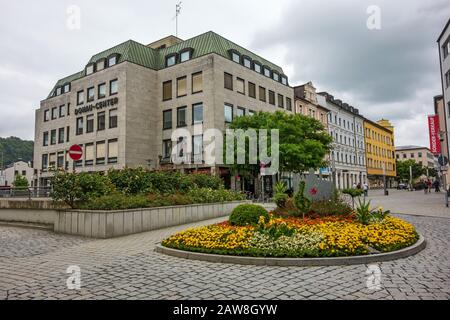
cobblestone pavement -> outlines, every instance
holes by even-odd
[[[444,193],[433,193],[426,194],[422,191],[415,191],[395,190],[389,189],[390,196],[384,196],[383,190],[370,190],[368,200],[371,200],[374,206],[381,206],[392,211],[392,212],[413,215],[422,215],[429,216],[450,218],[450,208],[446,208],[445,203],[445,198]]]
[[[0,258],[0,299],[192,299],[450,299],[450,219],[415,216],[401,216],[416,225],[418,229],[428,240],[427,248],[415,256],[396,261],[379,263],[382,272],[381,290],[373,291],[367,288],[367,265],[331,267],[273,267],[218,264],[186,260],[167,256],[153,252],[155,244],[174,232],[188,227],[183,226],[139,234],[117,239],[94,240],[58,235],[45,231],[0,226],[1,251]],[[67,290],[65,269],[71,265],[81,266],[82,289],[78,291]],[[217,222],[224,219],[205,221],[201,224]]]

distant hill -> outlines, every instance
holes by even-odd
[[[34,141],[27,141],[16,137],[2,138],[0,136],[0,168],[2,165],[2,153],[3,155],[3,162],[4,162],[3,166],[7,166],[11,164],[20,159],[23,161],[28,162],[33,160],[33,155]]]

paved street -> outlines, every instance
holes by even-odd
[[[382,272],[381,290],[369,290],[366,284],[368,277],[366,265],[315,268],[285,267],[243,266],[190,261],[154,253],[155,244],[174,232],[192,225],[170,228],[111,240],[93,240],[54,234],[49,231],[8,227],[0,227],[0,299],[450,299],[450,218],[414,216],[402,216],[415,225],[428,241],[428,247],[416,256],[405,259],[379,264]],[[65,269],[72,265],[81,267],[82,286],[80,291],[67,290]],[[410,197],[405,201],[413,211],[424,202],[422,193],[417,193],[417,197],[405,192]],[[404,206],[395,191],[389,201],[400,208]],[[422,214],[434,215],[436,211],[424,205]],[[224,219],[217,219],[202,223],[207,225]]]

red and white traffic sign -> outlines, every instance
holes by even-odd
[[[83,152],[82,148],[78,145],[74,145],[70,147],[68,152],[71,159],[75,161],[77,161],[81,159],[83,154]]]

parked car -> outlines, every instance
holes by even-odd
[[[404,183],[399,183],[399,185],[397,187],[398,190],[406,190],[408,189],[408,185]]]

